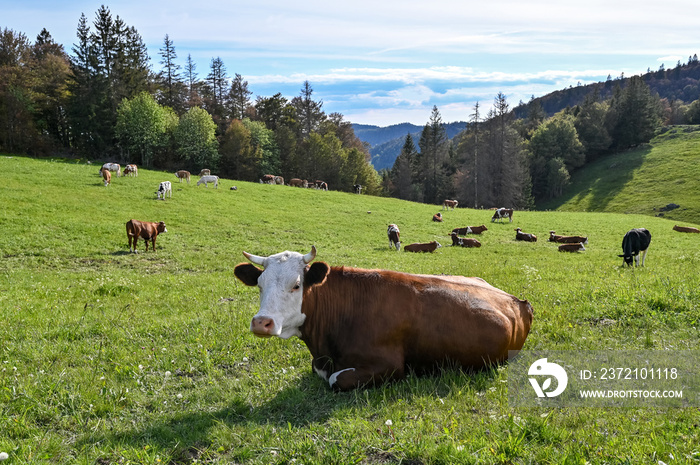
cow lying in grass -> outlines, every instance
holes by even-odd
[[[452,242],[452,246],[471,247],[481,247],[481,243],[477,239],[469,238],[461,238],[454,232],[451,233]]]
[[[432,241],[428,243],[415,243],[404,246],[404,252],[434,252],[436,249],[441,247],[441,244],[435,241]]]

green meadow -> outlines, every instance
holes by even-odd
[[[445,368],[435,376],[417,377],[348,393],[334,393],[310,368],[311,357],[301,340],[258,339],[249,332],[249,323],[258,306],[258,291],[235,280],[232,269],[243,260],[242,250],[262,256],[290,249],[305,253],[315,244],[319,260],[331,264],[422,273],[476,276],[533,304],[535,316],[525,349],[580,350],[612,349],[673,351],[696,349],[700,338],[700,235],[673,232],[673,224],[697,226],[699,219],[669,219],[622,208],[600,213],[565,211],[515,212],[513,223],[490,223],[491,211],[458,208],[443,212],[444,223],[430,221],[440,207],[369,196],[222,180],[218,189],[177,182],[174,174],[140,169],[138,177],[113,177],[111,186],[103,187],[97,166],[82,160],[40,159],[0,154],[0,451],[9,454],[6,463],[287,464],[700,464],[700,411],[696,408],[513,408],[507,398],[508,364],[475,373]],[[125,223],[130,219],[166,222],[168,232],[158,236],[156,252],[128,252]],[[623,268],[619,255],[624,232],[642,226],[653,234],[644,268]],[[391,251],[385,231],[389,223],[399,224],[403,244],[436,240],[444,246],[431,255]],[[479,249],[451,248],[448,234],[454,227],[487,224]],[[546,240],[550,231],[589,236],[585,253],[564,254]],[[164,179],[173,182],[173,197],[156,201],[155,190]],[[515,227],[539,236],[537,243],[515,242]],[[659,202],[691,205],[689,191]]]

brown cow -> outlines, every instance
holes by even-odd
[[[268,174],[265,175],[264,174],[260,180],[260,183],[269,184],[274,184],[274,175]]]
[[[584,251],[586,250],[583,243],[573,244],[572,244],[566,243],[568,244],[563,244],[558,247],[559,252],[575,252]]]
[[[202,169],[199,174],[200,177],[205,176],[211,175],[211,173],[210,169]]]
[[[556,235],[554,231],[550,231],[550,236],[548,240],[549,242],[553,242],[569,244],[583,243],[587,245],[588,241],[587,237],[579,236],[566,236]]]
[[[133,164],[129,164],[127,165],[126,165],[123,172],[125,176],[130,175],[133,177],[137,177],[138,175],[138,170],[137,165]]]
[[[481,243],[477,239],[469,238],[460,238],[456,232],[451,233],[452,242],[452,246],[470,247],[481,247]]]
[[[251,322],[250,330],[259,337],[277,336],[286,339],[296,335],[306,344],[313,358],[312,369],[335,390],[348,390],[403,378],[410,369],[421,374],[434,372],[435,368],[450,364],[473,369],[481,369],[506,360],[523,347],[532,323],[533,309],[529,303],[492,286],[482,279],[459,276],[418,275],[385,270],[369,270],[346,267],[331,267],[323,262],[309,263],[316,257],[316,248],[305,255],[288,251],[266,257],[243,253],[248,260],[264,269],[245,262],[235,267],[234,275],[245,284],[260,289],[260,310]]]
[[[458,201],[456,200],[451,200],[447,199],[443,201],[443,209],[448,209],[448,211],[450,207],[454,210],[458,204]]]
[[[441,213],[440,214],[439,212],[432,216],[432,221],[437,222],[442,222],[443,220]]]
[[[190,179],[190,172],[189,172],[185,170],[180,170],[173,174],[179,179],[179,183],[183,181],[183,179],[186,180],[189,185]]]
[[[538,240],[537,239],[536,235],[527,233],[522,233],[521,228],[517,228],[515,229],[516,233],[516,237],[515,239],[519,241],[535,242]]]
[[[486,226],[482,224],[481,226],[470,226],[462,228],[456,228],[451,231],[458,234],[458,235],[475,234],[480,234],[483,232],[488,230]]]
[[[304,184],[302,180],[298,178],[291,178],[289,182],[289,186],[296,187],[303,187],[303,183]]]
[[[156,239],[159,233],[165,233],[167,230],[164,222],[144,222],[132,219],[126,223],[126,230],[130,251],[137,254],[136,248],[138,239],[140,238],[144,239],[146,251],[148,250],[148,241],[150,240],[152,244],[152,250],[156,251]],[[133,242],[133,249],[132,246],[132,240]]]
[[[102,171],[103,180],[105,187],[109,186],[111,183],[111,174],[108,168],[103,168]]]
[[[432,241],[427,243],[415,243],[404,246],[404,252],[434,252],[438,248],[442,247],[437,241]]]
[[[513,220],[513,213],[514,213],[513,209],[499,208],[497,209],[496,209],[492,217],[491,221],[493,222],[497,220],[501,220],[504,218],[509,218],[510,222],[514,221]]]
[[[390,245],[390,249],[391,248],[395,247],[398,252],[401,246],[400,241],[400,232],[398,226],[395,224],[388,225],[387,233]]]
[[[686,227],[682,226],[674,225],[673,230],[680,232],[691,233],[700,233],[700,230],[696,228],[692,227]]]

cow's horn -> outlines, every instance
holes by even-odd
[[[312,245],[311,251],[303,257],[304,263],[308,264],[309,263],[315,258],[316,254],[316,250],[315,246]]]
[[[258,265],[263,266],[264,266],[264,261],[266,257],[262,257],[247,253],[247,252],[243,251],[244,256],[251,262]]]

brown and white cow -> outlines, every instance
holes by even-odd
[[[165,233],[167,230],[164,222],[144,222],[132,219],[126,223],[126,230],[130,252],[137,253],[136,246],[139,238],[144,239],[146,251],[148,251],[148,241],[150,240],[152,244],[152,250],[156,251],[156,239],[159,233]]]
[[[690,233],[700,233],[700,231],[698,228],[690,227],[686,227],[682,226],[674,225],[672,229],[679,232]]]
[[[291,178],[289,182],[289,186],[294,187],[305,187],[304,184],[304,183],[301,179],[297,178]]]
[[[211,175],[211,173],[210,169],[202,169],[199,174],[200,177],[204,176]]]
[[[439,212],[432,216],[432,221],[437,222],[441,222],[443,221],[443,217],[442,216]]]
[[[401,246],[400,239],[400,232],[398,226],[395,224],[389,224],[388,226],[387,233],[389,241],[390,247],[391,248],[395,247],[398,252]]]
[[[493,222],[497,220],[501,221],[501,220],[508,217],[511,223],[513,220],[513,213],[514,213],[513,209],[499,208],[495,210],[491,220]]]
[[[451,234],[452,242],[452,246],[456,246],[467,247],[471,248],[474,247],[481,247],[481,243],[477,239],[469,238],[463,238],[459,237],[457,233],[453,232]]]
[[[316,180],[315,183],[316,189],[321,190],[327,191],[328,189],[328,184],[324,181],[320,180]]]
[[[432,253],[437,249],[442,247],[441,244],[436,241],[432,241],[427,243],[415,243],[404,246],[404,252],[428,252]]]
[[[281,176],[274,176],[274,184],[279,185],[284,185],[285,183],[284,178]]]
[[[583,243],[582,242],[577,244],[566,243],[559,246],[558,245],[558,250],[561,252],[575,252],[584,251],[586,250]]]
[[[100,175],[104,169],[108,169],[109,171],[114,172],[117,174],[117,178],[121,176],[121,166],[117,163],[104,163],[100,171]]]
[[[514,238],[518,241],[535,242],[537,241],[537,236],[533,234],[525,233],[522,232],[521,228],[517,228],[515,229],[516,233],[516,238]]]
[[[550,236],[548,240],[550,242],[554,242],[568,244],[572,244],[583,243],[587,245],[588,241],[587,237],[579,236],[566,236],[556,235],[555,231],[550,231]]]
[[[123,172],[125,176],[129,175],[133,177],[137,177],[138,175],[138,170],[137,165],[133,164],[129,164],[127,165],[126,165]]]
[[[454,210],[458,204],[458,202],[457,200],[453,200],[445,199],[443,202],[443,209],[447,209],[451,208]]]
[[[185,179],[189,185],[191,175],[189,171],[184,170],[180,170],[174,173],[177,179],[178,177],[179,181],[180,182],[184,181]]]
[[[107,187],[111,184],[111,174],[108,168],[103,168],[101,172],[102,174],[104,186]]]
[[[250,262],[237,265],[234,274],[242,283],[260,288],[260,309],[251,322],[250,329],[257,337],[299,337],[312,353],[312,369],[335,390],[348,390],[403,378],[410,369],[421,374],[433,372],[436,367],[452,364],[471,369],[478,369],[508,360],[510,351],[518,351],[523,347],[532,323],[533,309],[529,303],[490,285],[481,278],[440,275],[418,275],[386,270],[370,270],[345,267],[332,267],[322,261],[310,264],[317,254],[314,247],[307,255],[288,251],[266,257],[243,253]]]
[[[456,228],[452,230],[453,233],[457,233],[458,235],[475,234],[480,234],[483,232],[488,230],[486,226],[482,224],[481,226],[469,226],[462,228]]]
[[[260,183],[269,184],[274,184],[274,175],[268,174],[265,175],[264,174],[260,180]]]

